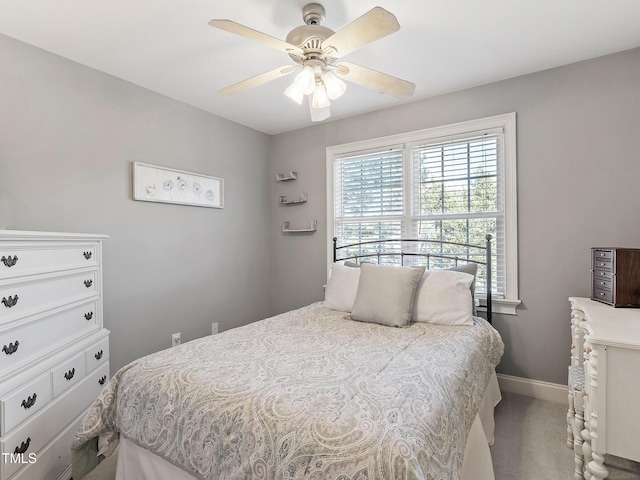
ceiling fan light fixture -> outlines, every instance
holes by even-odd
[[[330,117],[330,108],[329,106],[321,108],[315,108],[312,104],[311,97],[309,97],[310,114],[312,122],[318,122],[323,121]]]
[[[305,65],[302,69],[300,73],[296,76],[293,82],[285,91],[285,95],[298,104],[301,105],[305,95],[309,95],[313,93],[316,85],[315,75],[315,71],[313,67],[309,65]]]
[[[307,95],[311,94],[314,90],[315,86],[315,71],[313,67],[309,65],[305,65],[300,73],[295,77],[294,83],[296,86],[303,94]]]
[[[315,89],[311,98],[312,107],[320,109],[324,108],[329,107],[331,103],[327,93],[327,91],[323,83],[320,81],[316,83]]]
[[[325,86],[327,95],[330,100],[335,100],[339,98],[343,95],[346,90],[346,85],[343,81],[338,78],[330,71],[326,69],[321,75],[322,80]]]
[[[294,81],[283,93],[294,102],[301,106],[304,98],[304,94],[299,88],[298,89]]]

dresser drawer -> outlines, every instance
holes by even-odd
[[[69,388],[80,381],[86,374],[86,363],[84,353],[80,353],[57,367],[51,371],[51,377],[54,397],[56,397]]]
[[[50,378],[48,372],[22,387],[21,387],[6,397],[0,400],[2,416],[0,420],[2,425],[1,431],[6,433],[34,414],[48,403],[52,397]]]
[[[98,244],[94,243],[67,245],[50,245],[36,246],[14,245],[3,243],[0,246],[0,279],[79,268],[94,266],[98,265]]]
[[[0,375],[4,374],[9,370],[25,365],[39,356],[43,356],[47,353],[66,341],[70,342],[75,338],[98,328],[98,301],[94,300],[48,316],[42,315],[32,320],[15,327],[3,330],[0,334]]]
[[[0,323],[5,322],[54,307],[84,297],[92,296],[97,294],[97,270],[89,271],[68,275],[40,278],[39,280],[0,285]]]
[[[103,377],[107,378],[109,373],[109,365],[105,365],[98,370],[85,377],[61,396],[53,400],[49,405],[13,431],[4,437],[1,446],[2,452],[15,452],[17,448],[26,458],[31,453],[39,452],[61,431],[90,405],[100,393],[102,386],[98,381]],[[23,465],[2,462],[4,468],[2,478],[7,478]],[[74,422],[75,426],[74,434],[78,426],[78,422]],[[70,450],[70,441],[66,446]],[[39,453],[36,458],[40,461]]]
[[[90,372],[94,369],[108,362],[109,354],[109,337],[106,337],[101,341],[91,347],[85,351],[86,359],[86,364],[87,372]]]
[[[70,472],[68,469],[71,463],[71,450],[70,448],[81,421],[79,417],[68,426],[52,441],[42,450],[37,453],[37,461],[31,464],[24,465],[10,480],[71,480]],[[65,476],[60,476],[66,471],[70,473]]]

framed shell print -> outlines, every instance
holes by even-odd
[[[221,178],[138,162],[133,162],[133,196],[134,200],[217,208],[224,208],[224,180]]]

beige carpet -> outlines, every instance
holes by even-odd
[[[102,462],[91,472],[81,480],[114,480],[116,476],[117,450],[116,448],[116,452]]]
[[[496,480],[573,480],[574,460],[573,450],[568,448],[566,444],[567,433],[566,426],[567,405],[539,400],[514,394],[503,393],[503,399],[495,410],[496,426],[496,442],[491,448]],[[640,464],[609,456],[606,461],[610,474],[607,480],[640,480]]]

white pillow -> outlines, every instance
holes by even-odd
[[[404,327],[410,323],[416,288],[424,271],[424,267],[410,267],[378,265],[363,263],[361,267],[361,274],[351,318],[358,321],[376,323],[389,326]]]
[[[470,287],[475,278],[472,274],[448,270],[426,270],[417,288],[412,316],[412,321],[448,325],[472,325],[472,301]]]
[[[355,299],[358,287],[360,274],[360,268],[349,267],[338,263],[334,263],[331,268],[330,276],[325,291],[325,305],[330,309],[347,312],[351,312]]]

